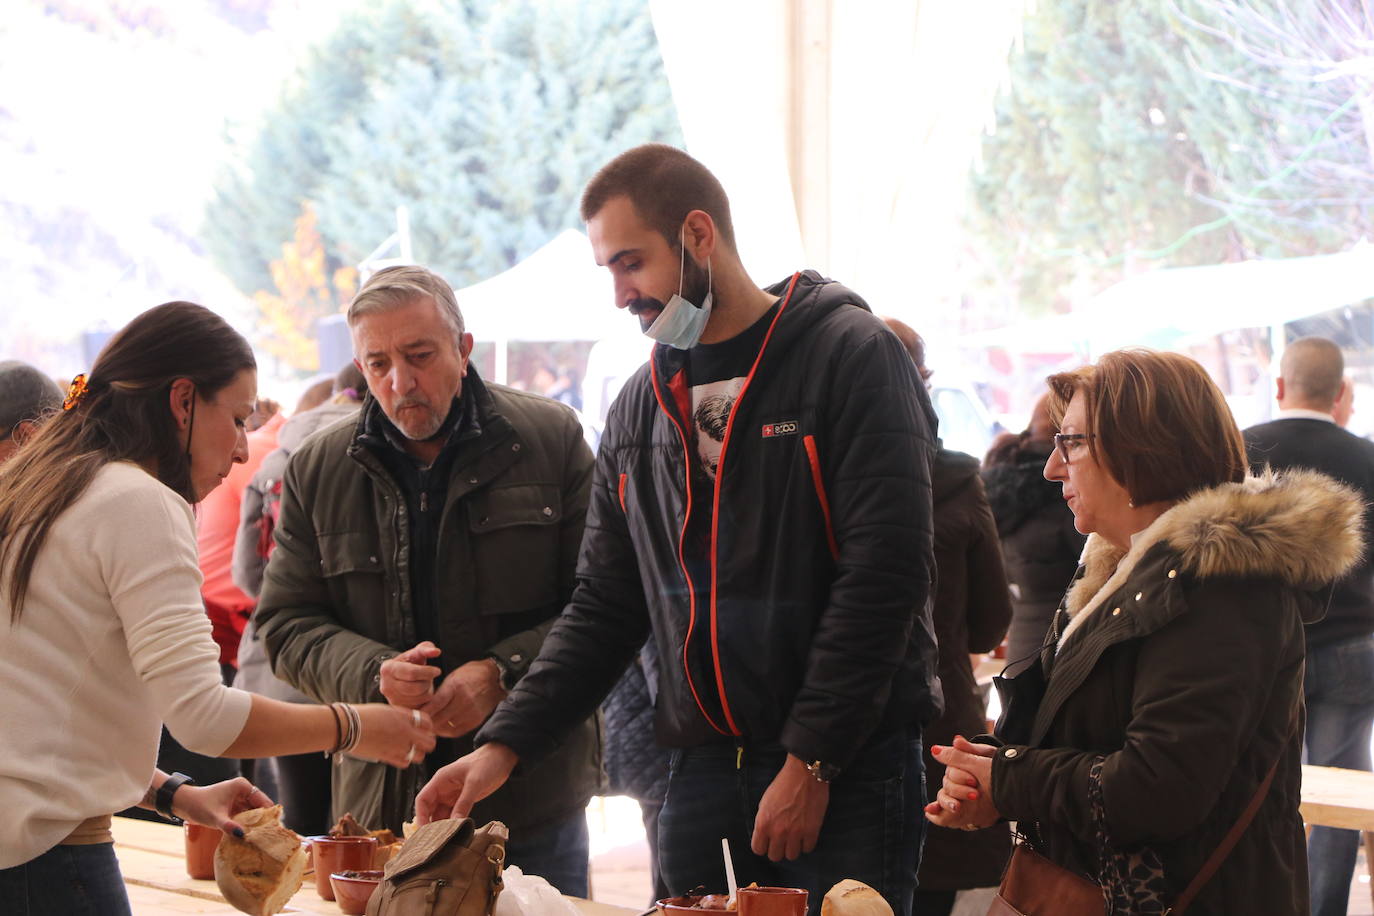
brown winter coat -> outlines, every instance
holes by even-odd
[[[1090,877],[1099,874],[1098,827],[1117,849],[1147,845],[1160,855],[1171,894],[1183,890],[1233,824],[1276,758],[1280,762],[1271,790],[1247,832],[1188,913],[1308,914],[1304,827],[1299,814],[1304,622],[1321,617],[1331,583],[1353,564],[1362,552],[1361,503],[1351,491],[1318,474],[1306,471],[1259,477],[1198,492],[1171,509],[1138,536],[1125,555],[1096,535],[1089,537],[1079,577],[1055,620],[1043,654],[1050,680],[1035,718],[1029,746],[1005,746],[993,757],[992,799],[1003,816],[1019,821],[1051,860]],[[1089,771],[1098,756],[1106,758],[1102,772],[1104,821],[1096,824],[1088,796]]]
[[[933,620],[939,646],[939,672],[945,700],[945,712],[923,730],[928,801],[936,798],[945,770],[930,754],[931,744],[951,745],[955,733],[970,738],[986,731],[984,700],[976,692],[969,654],[989,651],[1000,643],[1012,616],[1012,606],[995,524],[978,472],[978,460],[962,453],[940,449],[932,469],[934,550],[937,573]],[[925,890],[950,890],[997,885],[1010,851],[1010,837],[1005,825],[972,833],[928,824],[918,883]]]

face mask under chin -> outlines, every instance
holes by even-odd
[[[688,350],[697,344],[708,322],[713,302],[711,264],[708,258],[705,273],[704,283],[700,283],[702,270],[693,263],[693,293],[701,296],[701,306],[695,305],[683,296],[686,273],[686,261],[685,246],[680,246],[680,257],[682,261],[679,292],[673,295],[664,306],[657,318],[643,333],[652,339],[677,349]]]

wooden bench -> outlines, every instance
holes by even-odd
[[[1336,768],[1305,765],[1303,769],[1300,812],[1308,826],[1322,826],[1361,831],[1363,838],[1367,867],[1374,873],[1374,773]],[[1374,881],[1371,881],[1371,896],[1374,900]]]

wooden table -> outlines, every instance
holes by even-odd
[[[1374,773],[1328,767],[1304,765],[1302,769],[1302,781],[1300,810],[1305,823],[1311,826],[1322,826],[1362,831],[1365,848],[1366,862],[1374,873]],[[1370,893],[1374,897],[1374,882]]]
[[[1301,814],[1307,824],[1370,832],[1374,832],[1374,773],[1328,767],[1303,765]]]
[[[129,895],[133,913],[137,916],[172,916],[176,914],[211,914],[221,916],[238,913],[219,893],[214,880],[193,880],[186,875],[183,834],[182,829],[159,823],[117,817],[112,820],[115,847]],[[339,916],[340,911],[336,903],[323,900],[315,891],[313,877],[308,876],[304,886],[292,899],[285,913]],[[568,897],[582,914],[589,916],[628,916],[638,911]]]

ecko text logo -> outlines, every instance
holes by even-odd
[[[797,421],[782,421],[774,423],[762,425],[762,437],[767,438],[797,434],[798,430],[798,425]]]

